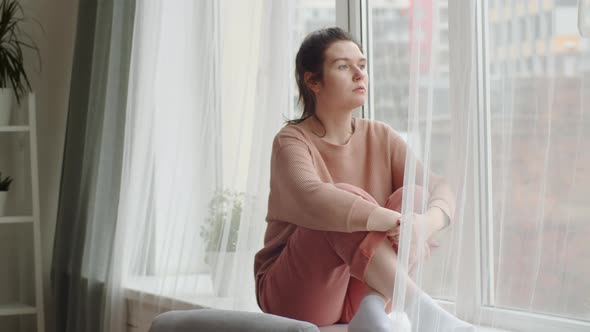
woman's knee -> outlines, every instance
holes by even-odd
[[[377,204],[376,200],[367,192],[361,188],[347,183],[337,183],[333,185],[342,190],[344,190],[362,197],[363,198],[368,201]]]
[[[421,213],[423,206],[426,207],[428,199],[429,199],[427,190],[426,192],[423,187],[419,185],[413,185],[406,189],[413,192],[413,208],[414,212]],[[404,186],[399,188],[395,192],[391,194],[386,202],[385,207],[397,211],[401,211],[402,205],[404,187],[405,188],[409,186]]]

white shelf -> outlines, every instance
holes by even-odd
[[[0,304],[0,316],[11,316],[20,315],[35,314],[37,313],[37,309],[35,307],[27,305],[16,303],[14,304]]]
[[[0,126],[0,132],[29,132],[30,128],[31,127],[23,125],[21,126]]]
[[[34,219],[32,216],[0,216],[0,224],[6,224],[25,223],[33,223]]]
[[[4,225],[25,225],[27,229],[29,224],[32,231],[23,232],[19,231],[21,235],[13,241],[26,241],[32,243],[32,252],[24,248],[15,251],[14,257],[22,255],[13,266],[10,271],[4,268],[0,268],[0,275],[5,276],[4,272],[13,273],[19,276],[18,280],[13,281],[19,295],[18,300],[27,303],[0,303],[0,316],[11,316],[32,315],[36,327],[31,331],[40,332],[45,331],[41,252],[41,240],[39,216],[40,205],[39,200],[39,189],[37,143],[35,95],[29,92],[27,106],[23,102],[22,109],[28,112],[28,123],[5,125],[0,125],[0,141],[14,134],[18,141],[16,145],[20,149],[14,157],[18,159],[11,160],[11,155],[6,156],[2,155],[0,158],[8,157],[8,161],[20,162],[25,167],[24,174],[28,170],[30,174],[30,183],[25,185],[30,185],[30,211],[26,210],[19,212],[31,215],[20,215],[0,216],[0,233],[13,232],[11,228]],[[30,277],[34,277],[34,285],[29,285]],[[35,299],[29,302],[28,298]],[[26,193],[28,189],[23,188]]]

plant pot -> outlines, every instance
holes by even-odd
[[[10,88],[0,88],[0,126],[5,126],[9,125],[10,121],[11,112],[13,107],[14,90]]]
[[[223,253],[217,252],[207,252],[208,259],[211,270],[211,275],[214,292],[216,296],[223,297],[228,297],[233,293],[232,276],[232,271],[236,255],[235,252],[227,252]],[[223,259],[223,261],[219,260]]]
[[[4,216],[5,212],[5,205],[8,193],[7,191],[0,191],[0,216]]]

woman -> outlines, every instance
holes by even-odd
[[[348,33],[338,28],[329,28],[310,33],[303,42],[296,57],[296,78],[304,110],[301,119],[290,121],[275,137],[272,150],[270,190],[264,248],[257,253],[255,263],[257,301],[264,312],[311,322],[319,326],[349,322],[349,331],[391,331],[391,322],[386,313],[390,311],[397,261],[397,237],[399,233],[401,198],[407,147],[401,137],[390,127],[380,122],[353,118],[352,111],[365,103],[367,92],[366,60],[359,46]],[[413,215],[413,229],[423,231],[427,240],[451,221],[454,208],[454,199],[449,187],[441,178],[430,175],[426,213]],[[410,281],[408,287],[409,303],[419,303],[420,331],[434,331],[441,321],[448,331],[469,331],[472,327],[444,311]],[[425,255],[429,255],[429,245],[423,245]],[[421,189],[416,187],[417,198],[422,196]],[[420,166],[416,178],[422,179]]]

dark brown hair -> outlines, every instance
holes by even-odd
[[[321,124],[321,120],[316,115],[316,98],[314,93],[307,85],[303,76],[307,72],[313,73],[311,80],[320,82],[323,78],[323,66],[325,59],[325,52],[334,42],[341,41],[350,41],[355,43],[362,52],[362,48],[358,42],[352,38],[350,34],[340,28],[335,27],[331,28],[327,28],[315,31],[307,35],[302,43],[296,56],[296,63],[295,74],[299,92],[298,103],[303,104],[303,112],[301,118],[287,121],[288,124],[299,124],[313,115]]]

